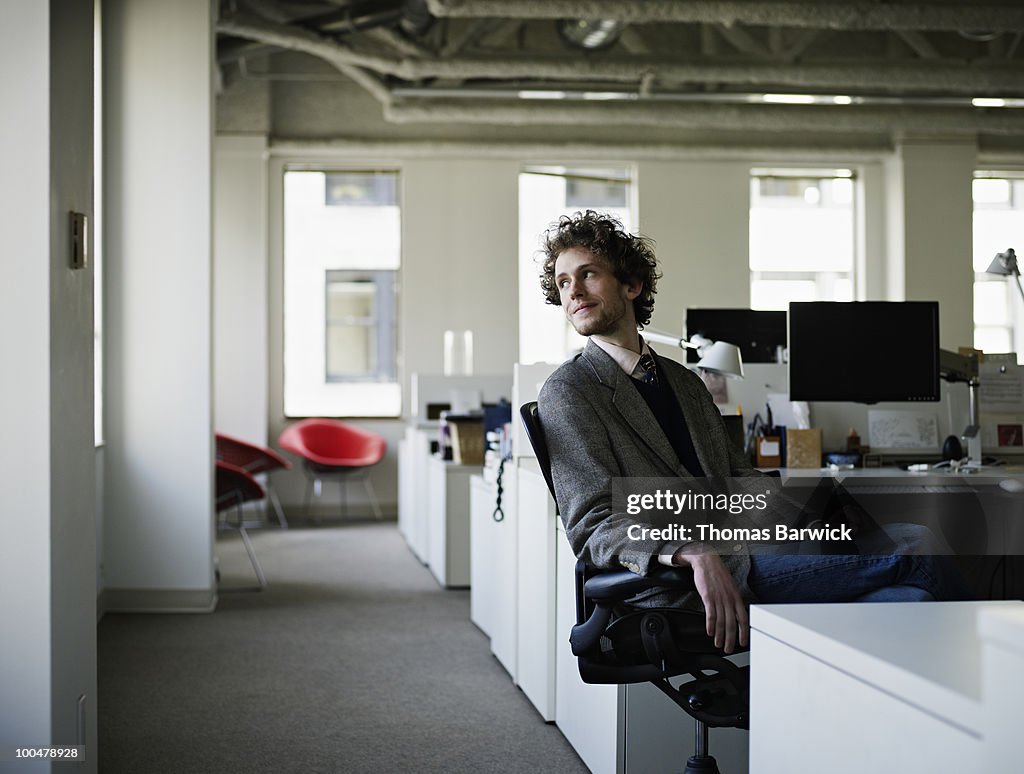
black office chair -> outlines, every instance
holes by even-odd
[[[571,652],[577,657],[581,677],[584,683],[609,684],[650,682],[695,719],[695,754],[688,759],[685,774],[718,774],[718,766],[708,749],[708,728],[713,727],[749,728],[749,667],[739,667],[723,656],[706,633],[703,613],[669,608],[628,608],[626,601],[643,590],[655,587],[693,588],[692,574],[687,570],[659,566],[644,577],[626,570],[600,571],[579,560],[575,568],[577,622],[570,635]],[[523,405],[519,411],[549,489],[555,498],[548,453],[535,401]],[[668,680],[687,673],[692,679],[675,688]]]

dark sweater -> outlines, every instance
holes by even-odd
[[[677,399],[669,387],[665,378],[659,376],[658,384],[647,384],[635,379],[630,379],[651,410],[659,425],[675,451],[679,461],[692,476],[701,477],[706,475],[697,457],[690,432]]]

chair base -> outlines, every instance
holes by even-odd
[[[348,517],[348,510],[347,483],[357,480],[364,485],[375,519],[382,519],[383,515],[376,494],[369,476],[370,469],[366,467],[356,468],[326,468],[322,466],[316,466],[306,461],[302,467],[307,480],[304,501],[304,509],[307,519],[310,515],[311,501],[311,494],[315,493],[318,501],[321,497],[322,479],[330,477],[336,478],[341,488],[340,495],[340,515],[343,519]]]
[[[234,506],[237,520],[234,524],[227,518],[226,511],[222,511],[222,517],[218,521],[218,529],[234,529],[239,533],[258,583],[257,587],[243,589],[248,590],[262,591],[267,585],[267,580],[257,557],[246,528],[246,524],[242,519],[242,503],[240,502]],[[220,577],[219,561],[216,570],[216,578],[219,585]]]

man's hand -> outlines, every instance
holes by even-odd
[[[706,630],[709,637],[713,637],[715,646],[727,653],[732,653],[738,640],[740,647],[747,647],[749,635],[749,623],[747,609],[733,579],[717,553],[686,553],[682,547],[673,556],[673,564],[688,565],[692,568],[695,585],[706,610]]]

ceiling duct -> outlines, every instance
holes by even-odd
[[[677,0],[534,0],[425,0],[431,12],[437,18],[481,18],[553,19],[576,18],[616,19],[629,23],[709,23],[778,26],[783,19],[787,27],[845,30],[985,30],[1024,31],[1024,5],[1017,2],[933,2],[896,3],[834,2],[747,0],[707,0],[700,2],[681,2]]]
[[[575,48],[591,51],[608,49],[617,42],[626,24],[622,21],[610,19],[563,19],[556,22],[556,29],[561,38],[569,45]]]

